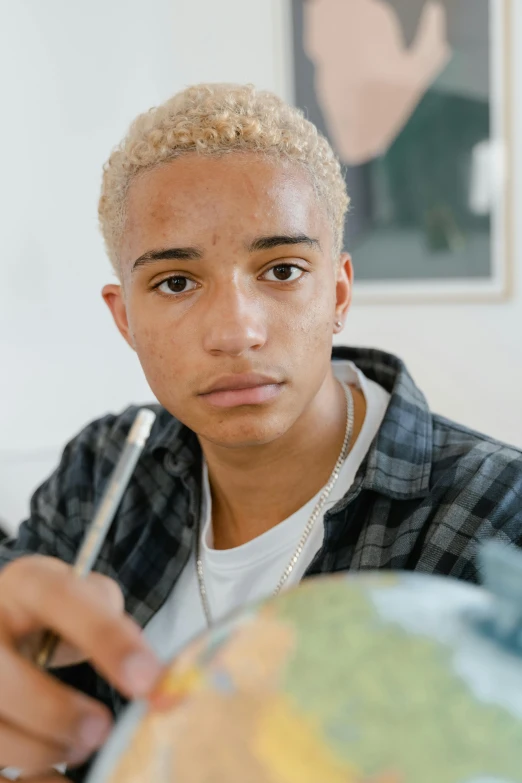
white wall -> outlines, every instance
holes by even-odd
[[[185,85],[199,81],[249,81],[289,97],[290,91],[285,63],[290,47],[284,23],[286,0],[148,0],[92,0],[88,3],[72,3],[67,0],[0,2],[0,67],[3,104],[0,145],[3,152],[0,185],[0,241],[0,516],[14,525],[25,512],[29,492],[51,469],[64,442],[88,420],[150,396],[137,361],[115,332],[98,293],[111,275],[96,226],[96,206],[102,163],[135,114],[162,100]],[[522,289],[518,281],[514,300],[504,305],[354,306],[343,339],[348,343],[379,346],[403,355],[435,410],[522,446],[522,417],[520,401],[522,386]],[[517,154],[515,215],[522,204],[522,163]],[[522,7],[516,1],[514,41],[522,35]],[[522,108],[522,80],[515,79],[514,105]],[[515,139],[522,137],[522,110],[516,113]],[[517,267],[522,267],[522,246],[517,234],[515,249]],[[522,76],[522,54],[515,49],[515,71]]]

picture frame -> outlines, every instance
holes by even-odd
[[[333,0],[290,0],[288,24],[293,47],[287,61],[290,98],[331,142],[342,163],[351,202],[345,226],[345,249],[352,254],[355,271],[354,295],[359,303],[482,301],[497,302],[507,301],[513,289],[512,151],[512,0]]]

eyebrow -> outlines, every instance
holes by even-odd
[[[311,247],[320,249],[320,244],[318,239],[310,237],[304,234],[289,235],[285,234],[281,235],[259,236],[248,245],[249,252],[259,251],[272,249],[281,246],[298,245],[305,244]]]
[[[132,266],[132,273],[141,266],[166,260],[200,260],[203,256],[203,252],[196,247],[179,247],[175,248],[167,248],[148,251],[135,260]],[[256,252],[272,249],[281,246],[288,246],[305,244],[311,247],[320,249],[320,244],[318,239],[310,237],[304,234],[291,235],[285,234],[283,235],[270,235],[258,237],[248,244],[247,248],[249,252]]]
[[[203,255],[202,251],[195,247],[180,247],[176,248],[167,248],[148,251],[142,255],[133,263],[132,272],[139,267],[152,263],[165,260],[196,260],[201,259]]]

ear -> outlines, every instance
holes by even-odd
[[[110,311],[117,327],[119,331],[131,348],[134,350],[134,342],[130,331],[123,292],[121,285],[113,284],[107,284],[102,290],[102,296]]]
[[[336,298],[335,319],[336,323],[334,330],[336,333],[342,331],[346,317],[352,301],[353,275],[353,267],[351,257],[348,253],[342,253],[338,262],[336,276]],[[337,326],[337,322],[341,322],[341,326]]]

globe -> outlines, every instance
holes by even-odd
[[[248,607],[198,638],[173,659],[149,700],[129,706],[91,771],[90,783],[522,783],[522,555],[492,543],[481,552],[486,588],[446,578],[413,573],[371,572],[312,578],[270,600]]]

